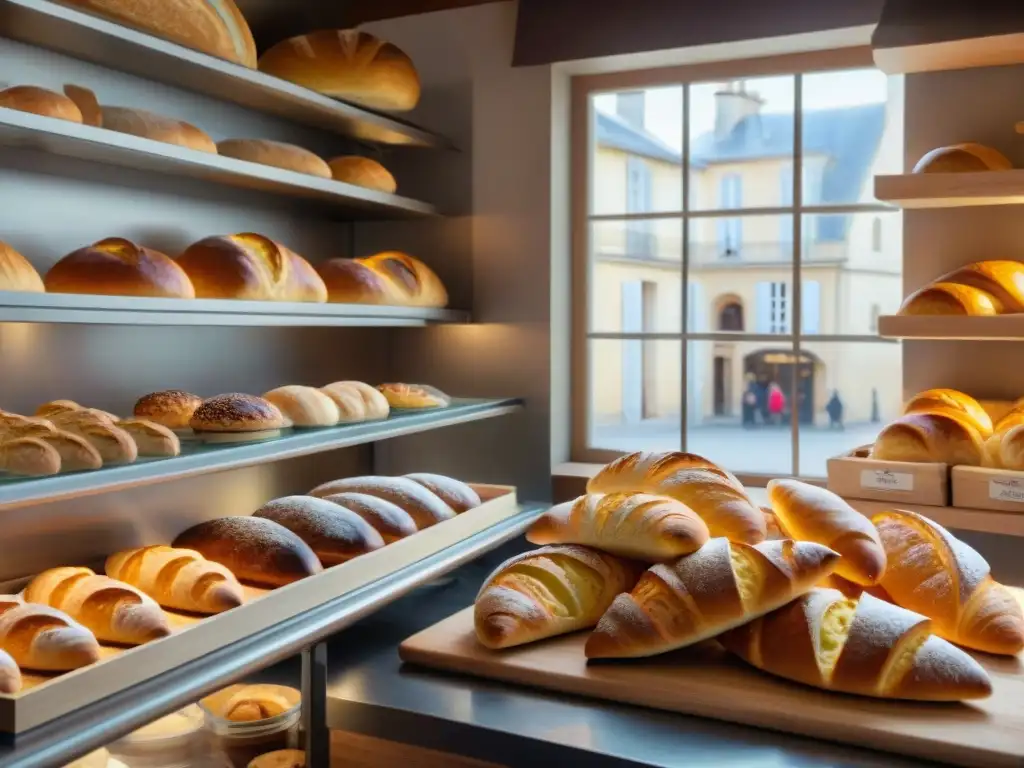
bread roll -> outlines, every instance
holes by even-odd
[[[1009,159],[995,149],[976,143],[967,142],[936,148],[925,154],[914,167],[913,173],[944,173],[975,172],[1009,170],[1013,167]]]
[[[526,532],[528,542],[539,545],[560,544],[575,544],[588,546],[617,555],[647,562],[662,562],[695,552],[710,540],[707,526],[699,516],[683,504],[670,498],[636,493],[615,493],[606,495],[591,494],[555,506],[534,522]]]
[[[400,306],[403,302],[403,296],[390,279],[355,259],[337,258],[316,264],[316,270],[328,289],[328,302]]]
[[[324,498],[343,492],[363,493],[392,502],[407,512],[415,521],[418,529],[422,530],[440,522],[453,518],[455,514],[454,510],[429,490],[412,480],[402,477],[365,476],[337,480],[320,485],[310,492],[311,496]]]
[[[156,545],[124,551],[107,557],[104,570],[112,578],[119,579],[139,589],[167,608],[206,614],[220,613],[242,604],[244,600],[242,588],[233,574],[223,565],[207,560],[200,554],[192,550]]]
[[[55,293],[75,293],[188,299],[195,298],[195,291],[186,273],[172,260],[163,254],[120,238],[108,238],[67,255],[53,266],[45,277],[45,290]]]
[[[210,154],[217,154],[217,148],[211,137],[200,129],[186,122],[144,110],[120,107],[105,106],[101,107],[103,128],[160,142],[167,143]]]
[[[275,436],[290,424],[277,407],[262,398],[240,393],[229,393],[207,399],[196,409],[190,421],[190,426],[195,432],[215,435],[220,434],[241,434]]]
[[[817,542],[839,553],[842,557],[834,569],[838,575],[857,584],[867,586],[877,583],[885,571],[886,555],[876,529],[867,518],[855,510],[840,497],[827,489],[794,480],[770,480],[767,488],[772,507],[785,530],[797,540]]]
[[[48,420],[31,417],[12,417],[0,415],[0,442],[13,439],[30,437],[35,438],[51,436],[58,433],[56,426]]]
[[[98,639],[108,642],[131,645],[138,645],[169,635],[171,630],[164,614],[153,600],[132,586],[105,576],[97,576],[90,568],[66,567],[47,570],[35,577],[24,590],[24,598],[27,602],[44,604],[65,612],[93,632]]]
[[[386,251],[359,260],[363,264],[388,277],[398,288],[403,297],[403,305],[426,307],[445,307],[448,303],[448,295],[444,285],[438,276],[422,261],[402,252],[394,251]]]
[[[333,399],[339,407],[342,421],[354,421],[386,419],[390,412],[390,405],[386,397],[377,389],[363,382],[351,381],[343,381],[330,384],[322,388],[323,392]]]
[[[983,436],[989,436],[993,430],[992,420],[989,415],[977,400],[957,390],[940,388],[923,391],[912,397],[904,407],[904,413],[943,413],[964,419]]]
[[[428,473],[412,473],[404,476],[423,486],[435,494],[458,514],[459,514],[481,505],[480,496],[468,484],[443,475]]]
[[[9,88],[0,91],[0,107],[21,111],[82,124],[83,116],[75,102],[66,96],[46,89],[34,86],[23,85]]]
[[[22,688],[22,680],[19,668],[9,654],[0,649],[0,694],[10,694],[17,693]]]
[[[254,517],[245,516],[215,519],[193,526],[174,539],[173,546],[197,551],[207,559],[224,565],[239,579],[259,585],[274,587],[286,585],[321,572],[322,566],[314,553],[302,539],[286,528],[270,520]]]
[[[102,127],[102,111],[94,92],[90,89],[72,84],[65,84],[63,88],[64,95],[74,102],[80,111],[83,124],[95,127]]]
[[[415,108],[420,96],[420,80],[411,59],[397,47],[370,34],[356,30],[323,30],[282,41],[268,50],[259,58],[259,70],[333,97],[379,110],[406,111]]]
[[[26,604],[21,597],[13,595],[0,595],[0,649],[8,654],[20,668],[44,672],[68,671],[92,664],[100,659],[100,647],[92,632],[62,612],[43,604]]]
[[[195,411],[202,403],[202,398],[191,393],[180,390],[167,390],[146,395],[139,399],[135,405],[133,411],[135,417],[156,423],[173,430],[183,430],[190,428],[190,422]]]
[[[35,410],[35,416],[46,419],[59,415],[76,411],[82,410],[82,406],[72,400],[63,400],[48,401],[41,405]]]
[[[67,3],[108,17],[118,22],[193,49],[252,68],[256,68],[257,58],[255,43],[246,21],[233,0],[165,0],[155,3],[147,3],[136,0],[63,0]]]
[[[252,232],[233,235],[209,237],[192,244],[178,259],[178,263],[193,281],[197,295],[201,298],[272,301],[323,302],[328,298],[327,288],[308,262],[284,246],[264,236]]]
[[[135,443],[139,456],[148,457],[171,457],[178,456],[181,451],[179,438],[169,428],[144,419],[126,419],[118,422],[117,427],[128,433]]]
[[[1000,306],[995,298],[987,292],[973,287],[955,283],[940,282],[930,284],[910,295],[903,303],[898,311],[899,315],[945,315],[968,316],[991,316],[999,313]]]
[[[332,177],[332,170],[325,161],[313,153],[301,147],[281,142],[257,139],[227,139],[216,144],[220,155],[328,179]]]
[[[87,424],[100,424],[113,427],[120,420],[115,416],[107,412],[97,409],[79,407],[77,410],[71,410],[52,414],[49,419],[54,425],[62,429]]]
[[[341,416],[338,407],[333,399],[318,389],[296,385],[288,385],[264,393],[263,398],[277,407],[285,417],[297,428],[328,427],[337,425]]]
[[[993,432],[997,434],[1006,432],[1014,427],[1024,423],[1024,408],[1018,403],[1013,406],[1010,411],[1007,412],[997,420],[994,426]]]
[[[917,463],[943,463],[951,465],[979,466],[983,463],[984,451],[984,441],[980,433],[965,420],[954,416],[938,413],[914,413],[900,417],[882,429],[875,441],[870,458],[885,461],[901,461]]]
[[[267,753],[256,758],[249,763],[247,768],[305,768],[306,764],[305,754],[302,750],[292,749],[287,749]]]
[[[61,464],[61,472],[87,471],[100,469],[103,465],[103,460],[100,451],[84,438],[69,432],[60,431],[48,434],[40,434],[35,437],[48,444],[56,450],[60,456]]]
[[[1024,263],[1007,260],[991,260],[969,264],[940,276],[930,284],[908,297],[899,314],[990,315],[1004,313],[1024,313]]]
[[[0,242],[0,291],[11,291],[40,293],[46,291],[43,282],[36,270],[27,259],[6,243]]]
[[[416,533],[418,529],[411,515],[392,502],[363,493],[343,492],[323,497],[328,501],[341,506],[360,517],[372,526],[381,536],[384,542],[388,544]]]
[[[1005,432],[996,432],[987,439],[984,446],[984,465],[990,467],[1018,471],[1024,471],[1024,423],[1013,427]]]
[[[62,429],[86,440],[97,450],[101,457],[104,465],[112,465],[129,464],[135,462],[139,455],[138,447],[132,437],[124,430],[118,426],[98,421],[61,421],[60,425]]]
[[[932,625],[927,618],[865,594],[856,599],[845,598],[838,590],[815,589],[775,612],[719,637],[719,642],[753,666],[779,676],[818,688],[881,698],[932,701],[956,701],[988,697],[992,683],[982,666],[961,650],[931,634]]]
[[[49,476],[59,473],[61,468],[61,458],[59,452],[51,445],[39,438],[16,438],[0,442],[0,471],[12,474],[33,477]]]
[[[378,386],[378,390],[382,393],[387,400],[391,408],[406,409],[421,409],[447,407],[451,405],[451,398],[434,387],[427,385],[396,383],[386,383]]]
[[[380,533],[361,517],[345,508],[324,499],[307,496],[290,496],[270,501],[254,513],[254,517],[268,519],[285,527],[307,543],[325,567],[330,567],[383,547],[385,543]]]
[[[581,546],[561,545],[546,547],[519,554],[502,563],[485,581],[476,597],[474,617],[477,638],[484,646],[494,649],[506,648],[594,626],[617,595],[632,588],[642,568],[633,562]]]
[[[335,180],[391,194],[395,193],[397,189],[397,183],[394,177],[383,165],[376,161],[365,157],[352,155],[333,158],[328,163],[330,173]]]

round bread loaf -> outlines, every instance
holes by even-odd
[[[478,494],[467,484],[449,477],[437,474],[427,473],[412,473],[404,476],[423,486],[435,494],[458,514],[481,505],[481,500]]]
[[[274,500],[266,504],[254,513],[254,517],[271,520],[287,528],[308,544],[324,566],[330,567],[383,547],[385,543],[380,533],[360,516],[345,508],[324,499],[307,496],[291,496]]]
[[[451,404],[450,398],[438,389],[425,385],[397,383],[386,383],[378,386],[378,390],[384,395],[392,408],[405,409],[418,409],[446,407]]]
[[[195,410],[190,421],[191,428],[197,432],[253,432],[282,429],[288,426],[288,422],[276,406],[260,397],[239,393],[227,393],[207,399]]]
[[[925,154],[914,167],[913,173],[942,173],[991,171],[1013,169],[1010,160],[997,150],[977,143],[962,143],[936,148]]]
[[[79,123],[83,123],[83,116],[79,108],[73,100],[64,95],[40,87],[23,85],[8,88],[0,92],[0,106],[16,110],[53,118]]]
[[[166,390],[145,395],[136,402],[133,411],[135,418],[144,419],[163,426],[173,430],[181,430],[189,428],[190,422],[195,411],[203,402],[202,398],[194,394],[180,390]]]
[[[27,259],[14,249],[5,243],[0,242],[0,291],[45,292],[44,284],[37,271]]]
[[[341,417],[338,406],[333,399],[323,392],[312,387],[296,385],[289,385],[274,389],[264,394],[263,398],[277,407],[285,417],[296,427],[304,428],[328,427],[337,425]]]
[[[323,484],[309,492],[311,496],[322,498],[345,492],[363,493],[392,502],[410,515],[421,530],[454,517],[456,512],[437,496],[418,483],[403,477],[364,476],[337,480]]]
[[[332,169],[317,155],[299,146],[280,142],[256,139],[228,139],[218,143],[217,148],[220,155],[324,178],[332,178]]]
[[[89,294],[190,299],[195,297],[195,292],[187,274],[169,257],[154,250],[141,247],[123,238],[109,238],[73,252],[56,263],[48,272],[44,281],[47,292],[58,293]]]
[[[394,111],[407,111],[413,109],[419,101],[421,90],[419,77],[410,58],[396,46],[360,30],[321,30],[280,42],[269,49],[259,58],[259,70],[298,84],[327,95],[376,109]]]
[[[326,386],[321,389],[338,403],[340,408],[351,409],[353,413],[359,412],[354,404],[357,397],[362,401],[364,407],[361,420],[374,420],[387,418],[390,411],[390,405],[382,393],[375,388],[363,382],[355,381],[339,381]]]
[[[143,110],[119,107],[102,106],[101,111],[103,128],[165,143],[173,144],[205,153],[217,154],[217,148],[211,137],[200,129],[186,122]]]
[[[397,183],[393,175],[380,163],[369,158],[354,155],[337,157],[328,161],[329,171],[335,180],[391,194],[395,193],[397,189]]]
[[[341,506],[361,517],[379,532],[386,544],[416,533],[418,529],[412,516],[394,503],[365,493],[343,492],[324,497],[329,501]]]

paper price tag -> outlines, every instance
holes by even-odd
[[[991,500],[1011,502],[1024,503],[1024,482],[1014,479],[993,479],[989,481],[989,495]]]
[[[860,484],[862,488],[877,490],[902,491],[914,491],[914,475],[907,473],[892,472],[885,470],[866,470],[861,470]]]

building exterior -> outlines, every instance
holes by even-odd
[[[900,348],[892,344],[824,342],[804,338],[799,361],[788,342],[750,341],[738,336],[735,341],[691,341],[687,360],[688,418],[691,424],[739,421],[744,394],[749,390],[762,400],[770,383],[782,387],[789,409],[794,378],[799,382],[797,404],[803,424],[828,422],[824,407],[834,391],[840,393],[846,422],[865,422],[894,415],[900,404],[891,383],[900,363]],[[792,215],[691,217],[690,221],[688,332],[791,333],[793,318],[792,260],[794,231]],[[901,299],[902,218],[896,214],[870,213],[805,214],[802,223],[802,329],[804,334],[874,335],[879,315],[894,312]],[[716,94],[715,129],[691,141],[690,211],[793,206],[793,115],[762,113],[762,100],[739,83],[729,83]],[[676,218],[636,221],[596,221],[592,226],[591,330],[637,332],[679,332],[682,318],[682,222]],[[677,211],[682,208],[681,156],[643,128],[643,93],[617,94],[616,114],[596,111],[592,210],[597,214]],[[872,202],[872,179],[879,167],[889,167],[902,142],[887,133],[899,129],[899,118],[888,119],[890,106],[882,103],[803,113],[803,205],[845,205]],[[679,341],[591,341],[594,423],[625,423],[680,414],[681,347]]]

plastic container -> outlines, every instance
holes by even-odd
[[[204,729],[204,717],[201,709],[193,704],[153,722],[109,745],[108,750],[111,756],[129,768],[225,768],[227,764],[222,757],[212,752],[210,737]]]
[[[228,687],[203,699],[200,703],[205,719],[206,728],[216,748],[224,754],[233,768],[246,768],[253,759],[269,752],[298,747],[301,712],[301,695],[298,690],[284,686],[270,685],[247,685],[241,684]],[[280,714],[262,719],[241,721],[228,719],[225,713],[231,702],[247,695],[256,696],[261,693],[276,695],[286,700],[290,708]]]

